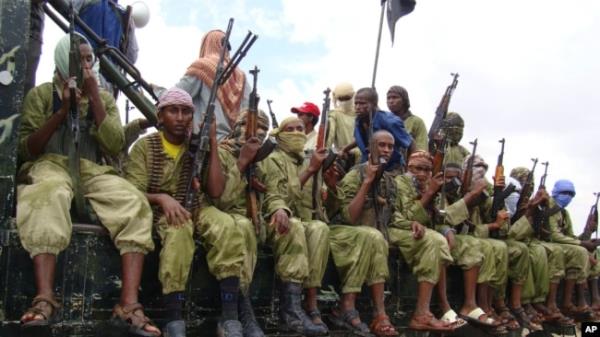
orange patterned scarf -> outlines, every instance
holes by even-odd
[[[215,77],[217,64],[219,59],[219,55],[222,47],[221,42],[225,35],[221,30],[211,30],[204,37],[201,45],[199,58],[190,65],[186,71],[186,75],[194,76],[203,82],[207,86],[211,88]],[[233,127],[239,114],[240,105],[242,100],[245,81],[245,74],[236,67],[229,79],[218,89],[217,96],[230,126]],[[229,62],[229,53],[226,51],[224,66]]]

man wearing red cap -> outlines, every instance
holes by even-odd
[[[320,110],[316,104],[309,102],[304,102],[300,107],[292,107],[291,112],[297,114],[299,119],[302,120],[305,126],[305,134],[307,135],[307,139],[306,143],[304,147],[304,151],[314,150],[316,146],[317,132],[315,129],[315,125],[319,122],[318,121],[320,114]]]

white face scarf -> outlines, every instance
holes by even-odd
[[[56,68],[58,74],[62,80],[68,79],[69,75],[69,62],[70,40],[70,36],[67,34],[60,39],[55,48],[54,57],[55,64]],[[94,62],[92,70],[94,74],[96,81],[98,81],[99,75],[99,62]],[[84,36],[77,32],[75,32],[75,35],[86,43],[91,46],[89,42]],[[94,54],[94,61],[96,60]]]

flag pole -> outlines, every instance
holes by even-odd
[[[374,65],[372,77],[372,88],[375,88],[375,84],[377,71],[379,55],[381,41],[383,22],[384,16],[384,12],[386,0],[382,0],[381,5],[381,10],[379,26],[378,36],[376,49]]]

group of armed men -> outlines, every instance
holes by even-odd
[[[533,331],[542,329],[542,321],[571,326],[575,319],[592,320],[599,314],[598,278],[600,267],[593,253],[598,242],[590,239],[598,220],[590,221],[581,237],[575,237],[567,208],[576,191],[569,180],[558,180],[549,194],[543,185],[533,194],[532,171],[524,167],[513,168],[508,179],[497,173],[492,184],[485,179],[489,164],[460,145],[465,124],[459,113],[446,113],[435,141],[438,147],[430,153],[427,131],[422,119],[412,114],[407,90],[393,85],[386,93],[388,112],[378,109],[378,93],[372,88],[355,89],[348,83],[339,83],[332,92],[334,109],[327,111],[309,102],[291,109],[292,115],[270,130],[268,116],[256,108],[257,98],[244,73],[238,67],[222,85],[214,87],[219,58],[222,49],[223,31],[208,31],[202,42],[199,59],[192,63],[178,85],[161,93],[157,107],[158,131],[135,141],[119,170],[105,162],[107,157],[118,158],[148,125],[146,121],[135,121],[123,128],[113,96],[99,87],[93,67],[96,59],[86,38],[79,36],[81,75],[76,92],[69,89],[69,35],[60,40],[54,53],[56,68],[53,82],[36,86],[28,92],[23,104],[19,137],[20,168],[17,201],[17,227],[22,244],[33,259],[37,296],[21,320],[23,327],[53,324],[60,306],[53,293],[56,256],[68,246],[72,232],[71,203],[78,193],[86,197],[97,219],[108,231],[122,258],[122,291],[112,315],[130,325],[130,332],[143,336],[185,336],[184,295],[198,237],[203,246],[210,273],[219,281],[222,312],[218,326],[221,335],[255,337],[264,335],[254,316],[249,296],[259,243],[271,246],[280,288],[279,313],[281,328],[311,337],[329,334],[318,307],[317,296],[330,254],[341,280],[341,299],[329,316],[330,323],[363,336],[398,336],[384,306],[384,286],[389,277],[388,250],[396,247],[418,280],[418,296],[409,329],[449,333],[469,323],[500,334],[523,327]],[[160,240],[159,273],[167,319],[162,331],[146,316],[137,296],[145,254],[154,249],[153,231]],[[190,136],[200,128],[209,103],[215,116],[209,128],[209,147],[199,179],[192,179],[193,201],[183,203],[191,169]],[[72,101],[77,104],[81,118],[79,144],[79,181],[74,181],[69,160],[73,145],[69,121]],[[464,299],[460,308],[452,308],[446,295],[447,267],[457,265],[464,277]],[[362,321],[354,303],[365,284],[370,288],[373,312],[369,326]],[[503,204],[492,213],[494,188],[506,191]],[[321,113],[327,113],[325,138],[315,129]],[[430,302],[435,289],[441,311],[437,318],[430,310]],[[557,304],[558,286],[564,280],[562,307]],[[585,292],[589,281],[592,303],[588,306]],[[270,153],[263,154],[266,142],[274,145]],[[214,102],[209,101],[211,89],[217,87]],[[338,154],[331,164],[331,153]]]

